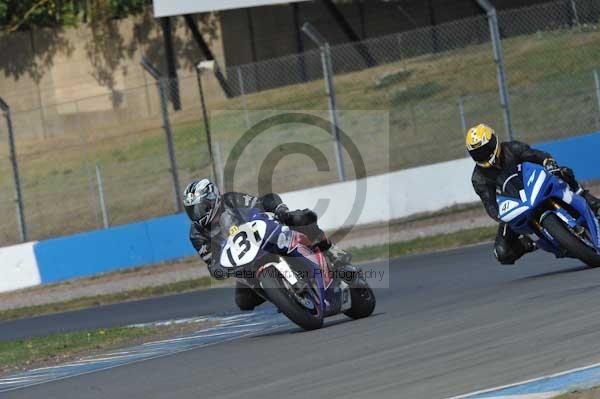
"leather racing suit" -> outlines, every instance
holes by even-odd
[[[498,161],[496,165],[488,168],[484,168],[476,165],[472,177],[473,188],[480,198],[489,216],[500,223],[497,234],[494,247],[494,253],[499,262],[503,264],[513,264],[526,253],[535,250],[535,246],[529,237],[521,237],[506,224],[499,221],[499,209],[496,199],[496,195],[502,183],[497,181],[504,170],[510,170],[524,162],[528,162],[543,165],[545,161],[552,158],[551,154],[535,149],[524,143],[518,141],[502,142]],[[597,212],[598,200],[582,188],[577,181],[572,170],[568,168],[560,168],[561,177],[570,187],[572,191],[581,193],[588,201],[593,210]]]
[[[218,220],[207,227],[201,225],[194,221],[190,228],[189,239],[201,258],[205,262],[212,277],[218,279],[228,278],[229,271],[221,266],[219,260],[221,242],[229,237],[229,232],[223,230],[229,225],[228,221],[234,214],[234,209],[247,208],[256,208],[262,211],[274,213],[281,222],[306,235],[311,242],[325,252],[331,245],[324,232],[318,227],[316,214],[310,210],[288,211],[288,207],[283,203],[279,195],[273,193],[258,197],[243,193],[229,192],[222,195],[222,202]],[[235,299],[236,303],[241,310],[251,310],[265,301],[251,289],[237,280],[236,285]]]

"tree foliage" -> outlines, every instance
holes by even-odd
[[[0,0],[0,26],[6,31],[28,30],[32,27],[53,27],[74,26],[81,22],[91,23],[121,18],[140,13],[150,5],[151,0]]]
[[[117,76],[128,74],[128,62],[142,50],[162,71],[166,70],[162,32],[150,10],[151,0],[0,0],[0,54],[9,55],[0,58],[0,74],[18,80],[24,76],[30,76],[37,84],[54,65],[54,60],[57,54],[69,57],[78,48],[83,48],[91,65],[91,76],[103,87],[109,89],[114,107],[120,105],[123,99],[122,86],[117,83]],[[192,71],[202,55],[189,33],[184,36],[180,34],[173,36],[177,67]],[[202,32],[209,41],[217,38],[218,24],[215,14],[206,13],[196,16]],[[173,32],[183,32],[183,18],[173,18]],[[126,23],[119,20],[130,16],[137,16]],[[78,26],[82,29],[71,30],[66,28]]]

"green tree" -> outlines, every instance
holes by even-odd
[[[11,32],[19,30],[26,30],[32,27],[40,27],[73,26],[81,22],[86,22],[90,23],[122,18],[143,12],[150,4],[151,0],[0,0],[0,26],[6,31]]]

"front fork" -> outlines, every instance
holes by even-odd
[[[554,213],[566,224],[573,234],[577,236],[581,240],[585,242],[585,243],[594,247],[594,244],[590,242],[589,237],[586,236],[587,231],[585,227],[580,224],[578,220],[568,213],[560,203],[553,199],[549,199],[548,202],[551,207],[551,209],[543,213],[540,218],[540,222],[547,213]],[[534,221],[533,225],[538,229],[538,231],[546,237],[554,241],[554,238],[546,234],[545,230],[538,221]],[[583,219],[583,216],[579,217]]]
[[[546,215],[550,213],[556,213],[560,218],[562,207],[558,202],[553,199],[549,199],[548,202],[549,208],[531,221],[531,224],[533,228],[540,240],[536,242],[539,247],[553,253],[558,257],[561,258],[566,256],[566,252],[558,245],[556,245],[554,237],[547,233],[546,229],[541,224]]]
[[[303,257],[295,258],[302,262],[306,262],[306,268],[299,272],[302,273],[309,272],[308,281],[297,277],[296,273],[290,265],[290,262],[283,257],[276,260],[278,261],[268,263],[259,268],[258,273],[268,272],[268,268],[274,268],[285,280],[296,295],[301,296],[310,290],[314,290],[316,295],[318,296],[318,302],[320,302],[316,305],[321,307],[321,312],[325,313],[325,306],[323,302],[325,295],[322,276],[319,268],[314,265],[310,261]]]

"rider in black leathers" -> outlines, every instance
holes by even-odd
[[[472,179],[473,188],[480,198],[489,216],[500,223],[494,247],[494,253],[499,262],[503,264],[513,264],[526,253],[534,251],[537,247],[529,237],[522,236],[511,230],[509,226],[499,221],[499,209],[496,199],[497,192],[500,188],[497,180],[504,170],[509,170],[524,162],[528,162],[542,165],[551,172],[560,174],[561,178],[570,186],[571,190],[583,196],[588,202],[593,211],[597,213],[600,208],[600,200],[592,195],[578,183],[573,172],[570,168],[560,167],[549,153],[534,149],[524,143],[516,141],[499,143],[494,131],[486,125],[478,125],[467,132],[467,148],[470,154],[477,164],[473,172]]]
[[[229,269],[222,267],[218,259],[222,240],[228,236],[229,232],[223,230],[229,223],[220,223],[231,216],[235,209],[244,208],[256,208],[263,211],[274,213],[279,221],[306,235],[311,242],[323,252],[333,267],[345,267],[349,265],[351,258],[349,254],[332,244],[325,234],[317,225],[317,215],[312,211],[307,209],[294,211],[289,211],[288,207],[283,203],[279,195],[273,193],[258,197],[242,193],[231,192],[221,195],[216,185],[207,179],[203,179],[190,183],[184,192],[184,207],[192,222],[189,235],[192,244],[201,258],[207,265],[211,276],[217,279],[223,279],[232,276]],[[235,302],[241,310],[251,310],[265,301],[261,297],[238,281],[236,285]]]

